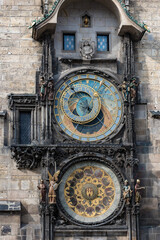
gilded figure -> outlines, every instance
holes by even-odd
[[[138,204],[140,203],[142,197],[141,196],[141,190],[146,188],[144,187],[140,187],[140,180],[138,179],[136,180],[135,191],[135,203]]]
[[[60,183],[56,183],[58,182],[58,177],[60,173],[60,170],[58,170],[53,176],[49,173],[48,172],[49,176],[49,191],[48,195],[49,199],[49,204],[56,204],[56,190],[57,190]]]

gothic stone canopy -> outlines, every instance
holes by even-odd
[[[105,6],[111,11],[113,12],[118,20],[119,24],[118,35],[121,36],[125,35],[125,33],[129,33],[131,36],[132,40],[137,41],[139,41],[142,37],[145,31],[147,30],[144,24],[141,24],[136,21],[130,14],[121,0],[97,0],[97,1]],[[37,21],[33,21],[32,27],[33,29],[32,35],[35,40],[40,40],[45,31],[49,31],[52,33],[56,32],[55,31],[56,26],[57,22],[57,19],[60,9],[67,5],[69,1],[67,0],[56,0],[54,3],[52,10],[43,18]]]

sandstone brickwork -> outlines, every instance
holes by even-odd
[[[32,39],[32,30],[27,27],[31,25],[33,20],[42,17],[41,8],[41,0],[0,0],[0,98],[0,111],[7,110],[7,118],[0,117],[0,201],[20,201],[22,205],[22,212],[21,216],[13,212],[10,218],[0,210],[0,240],[32,240],[40,239],[40,217],[38,211],[38,203],[39,199],[38,195],[37,186],[41,176],[40,169],[32,170],[18,170],[14,161],[10,156],[10,131],[12,122],[11,113],[8,107],[8,102],[7,95],[11,93],[35,93],[35,87],[36,71],[40,69],[42,49],[41,43]],[[160,0],[130,0],[130,10],[133,16],[142,23],[144,21],[149,27],[152,33],[146,33],[140,42],[135,44],[136,75],[140,78],[140,83],[138,96],[139,100],[135,110],[135,127],[137,143],[138,157],[140,161],[139,167],[136,171],[136,177],[141,180],[141,185],[146,187],[142,195],[140,223],[141,227],[141,240],[160,240],[160,119],[153,118],[150,111],[156,111],[160,110]],[[117,238],[106,236],[97,238],[100,240],[127,240],[124,236]],[[64,238],[70,240],[77,240],[81,239],[80,237]],[[60,236],[56,240],[63,240]],[[52,1],[50,1],[50,6],[52,5]]]

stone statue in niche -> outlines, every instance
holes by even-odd
[[[136,77],[132,77],[132,80],[131,78],[128,88],[129,92],[130,90],[131,101],[135,101],[137,93],[137,89],[139,85],[138,81],[137,83],[137,78]]]
[[[122,92],[123,97],[126,102],[128,99],[128,92],[129,94],[128,89],[128,85],[126,80],[125,78],[122,84],[121,83],[120,89]]]
[[[39,185],[37,187],[40,191],[40,201],[41,203],[45,203],[46,201],[46,187],[43,180],[41,178],[41,181]]]
[[[86,13],[82,18],[82,27],[91,27],[91,22],[90,15],[89,17]]]
[[[141,196],[141,190],[146,188],[144,187],[140,187],[140,181],[141,180],[137,179],[135,187],[135,203],[138,204],[140,203],[142,197]]]
[[[83,60],[91,60],[91,59],[93,56],[95,52],[95,42],[88,40],[84,40],[80,42],[80,54]]]
[[[56,204],[56,190],[57,190],[60,183],[56,183],[58,182],[58,177],[60,173],[60,170],[59,170],[52,176],[48,171],[49,177],[49,191],[48,195],[49,199],[49,204]]]
[[[54,98],[54,86],[53,81],[49,81],[48,83],[47,90],[48,100],[52,101]]]
[[[40,80],[40,96],[42,101],[45,100],[46,95],[46,91],[47,83],[44,79],[44,77],[41,77]]]
[[[132,192],[132,191],[128,182],[128,180],[126,180],[124,181],[123,192],[123,198],[125,201],[127,205],[129,205],[131,200]]]

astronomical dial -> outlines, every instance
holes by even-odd
[[[122,97],[115,85],[106,79],[96,75],[90,74],[80,74],[72,77],[61,85],[56,94],[55,99],[54,106],[54,110],[55,118],[61,128],[66,134],[75,139],[82,141],[86,141],[90,142],[100,140],[112,134],[118,127],[122,121],[123,109]]]

